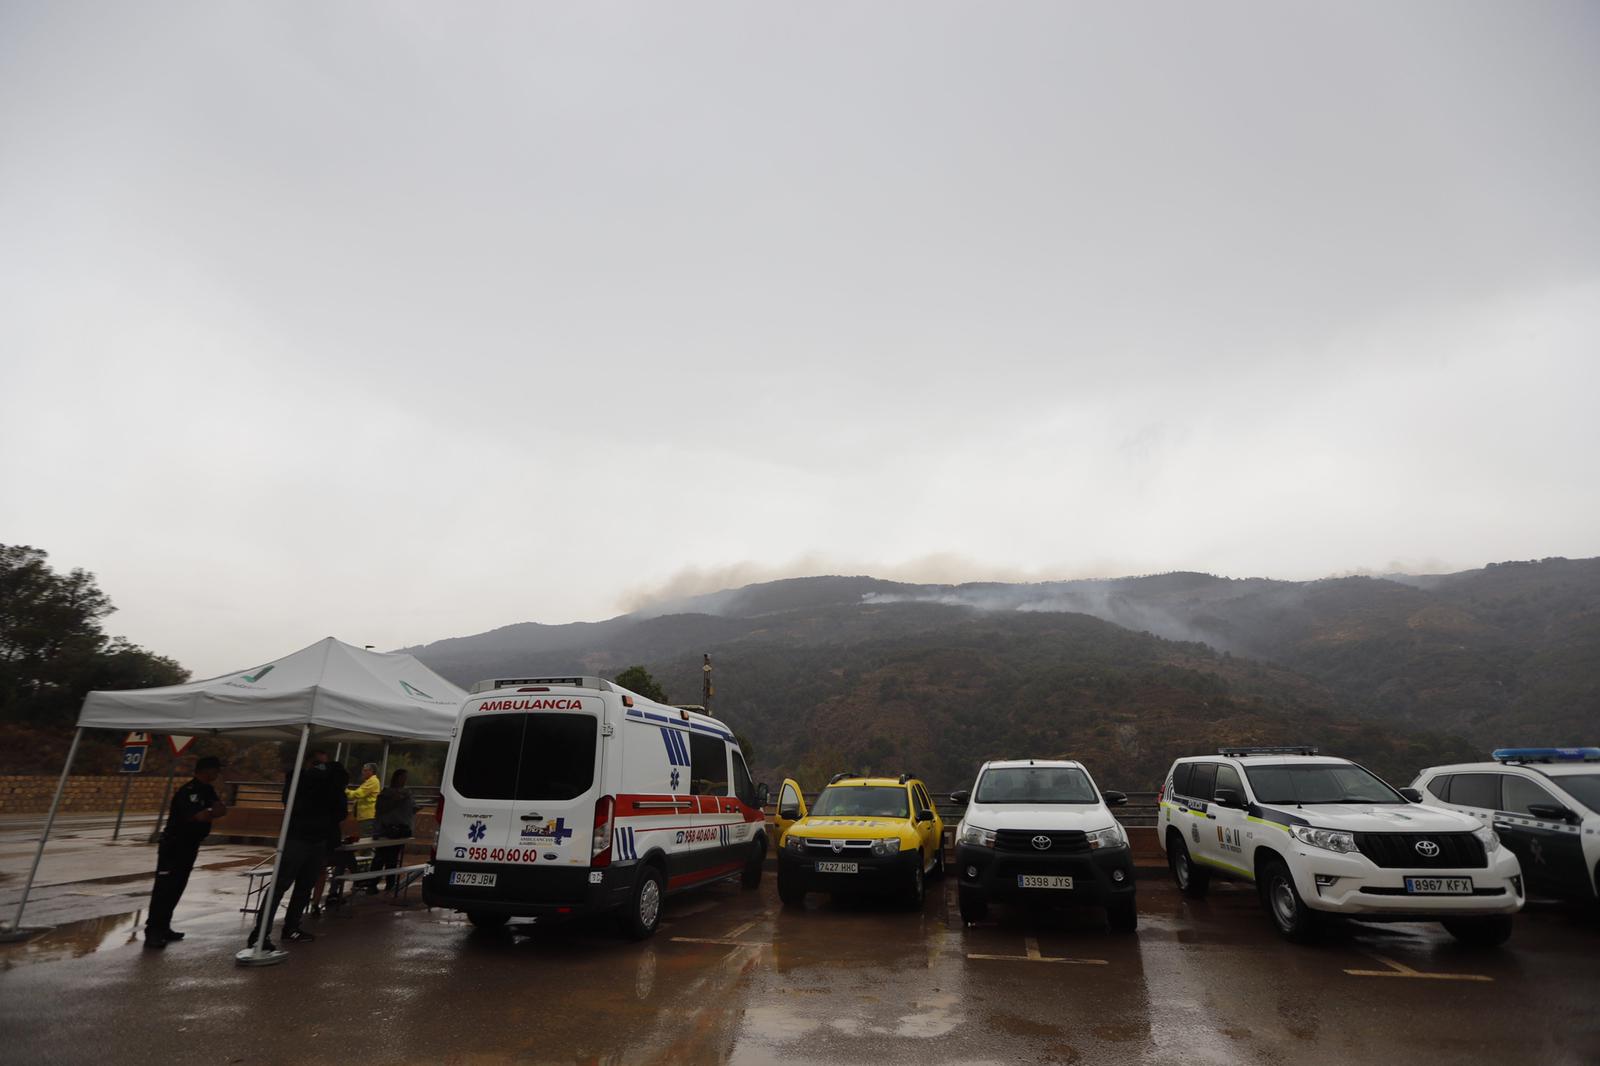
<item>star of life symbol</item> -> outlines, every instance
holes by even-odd
[[[486,826],[484,822],[480,820],[473,822],[468,831],[469,840],[476,843],[482,840],[486,834]]]
[[[673,767],[671,771],[670,783],[673,792],[676,792],[679,786],[681,778],[679,768]]]

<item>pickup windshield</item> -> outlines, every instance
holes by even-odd
[[[809,813],[813,815],[907,818],[909,809],[906,788],[901,786],[830,786],[824,790]]]
[[[1007,767],[990,769],[982,775],[973,802],[985,804],[1096,804],[1100,799],[1087,775],[1076,767]]]
[[[1321,804],[1360,803],[1401,804],[1407,801],[1382,780],[1360,766],[1349,764],[1323,764],[1319,765],[1285,765],[1250,767],[1245,770],[1257,802],[1267,804]]]

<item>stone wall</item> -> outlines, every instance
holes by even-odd
[[[68,778],[62,801],[61,812],[115,812],[120,806],[125,779],[123,775],[75,775]],[[0,815],[47,813],[60,775],[0,775]],[[128,798],[127,811],[152,813],[158,810],[166,785],[166,773],[134,775]],[[173,781],[174,788],[183,783],[185,777]]]

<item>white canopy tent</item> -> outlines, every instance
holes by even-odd
[[[390,740],[449,742],[464,692],[407,654],[368,651],[329,637],[300,650],[257,667],[186,684],[141,690],[92,692],[87,696],[10,933],[20,934],[23,912],[84,728],[186,735],[227,733],[251,738],[300,741],[274,860],[274,882],[278,874],[287,826],[310,737],[340,742]],[[260,949],[269,915],[263,905],[258,949],[239,953],[240,962],[263,963],[282,959]]]

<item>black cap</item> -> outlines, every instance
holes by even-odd
[[[220,769],[222,765],[220,758],[215,756],[207,756],[199,758],[196,763],[195,768],[196,772],[202,772],[208,770]]]

